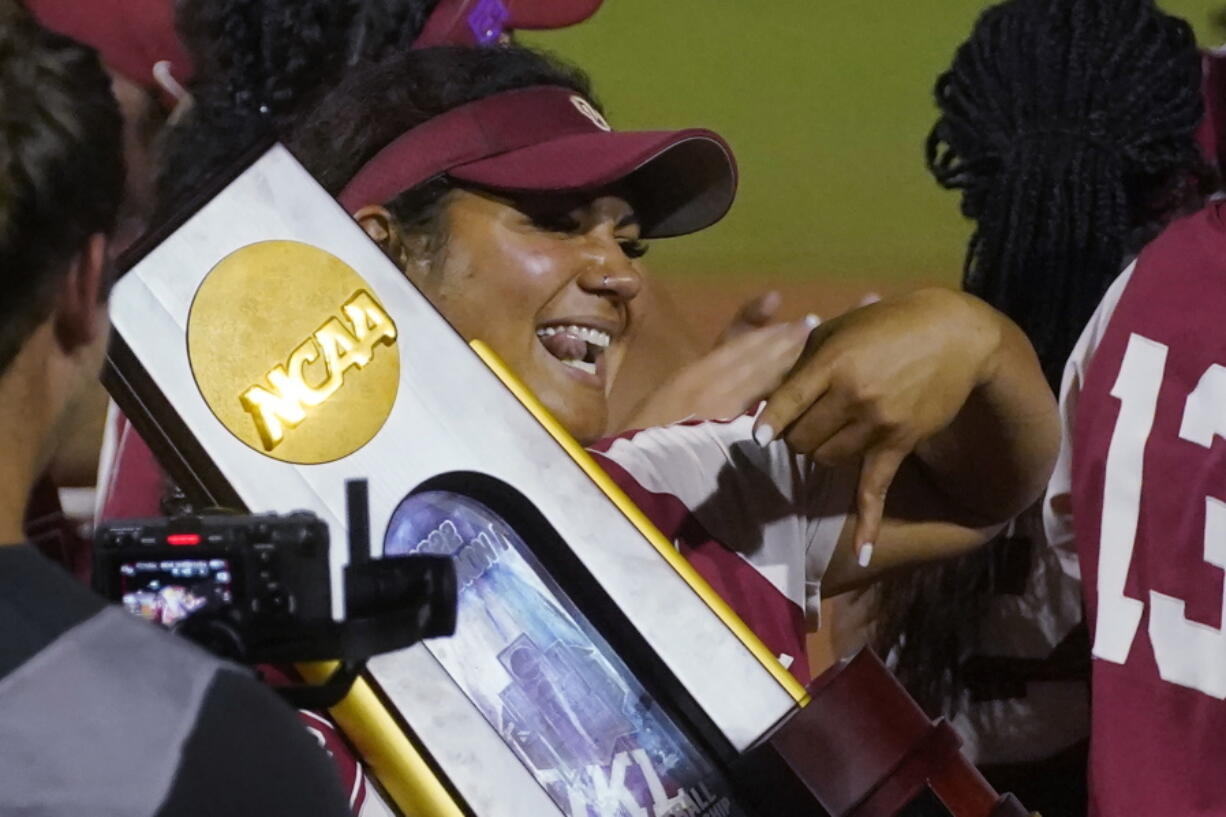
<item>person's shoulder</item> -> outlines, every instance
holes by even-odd
[[[701,419],[693,418],[662,426],[629,430],[602,439],[588,446],[589,451],[605,456],[616,457],[619,453],[631,450],[673,450],[703,448],[709,447],[713,442],[727,444],[752,439],[752,429],[756,412],[751,411],[730,418],[716,419]]]
[[[182,751],[173,785],[157,815],[184,817],[219,814],[240,817],[279,813],[305,813],[323,815],[348,815],[348,805],[337,773],[320,744],[303,727],[291,708],[263,685],[236,669],[216,672]]]
[[[1226,198],[1208,201],[1200,210],[1175,220],[1142,249],[1138,257],[1138,278],[1157,272],[1166,275],[1178,275],[1187,270],[1198,270],[1208,268],[1226,270]]]
[[[210,691],[219,675],[240,672],[189,643],[164,632],[117,607],[106,607],[56,636],[36,654],[4,676],[0,708],[6,739],[0,743],[0,812],[27,797],[31,802],[47,802],[48,798],[87,813],[151,813],[174,784],[187,738],[202,716]]]
[[[1108,368],[1111,378],[1134,333],[1166,345],[1179,344],[1191,336],[1204,340],[1220,338],[1221,315],[1226,309],[1226,199],[1212,201],[1199,211],[1176,221],[1143,248],[1127,272],[1108,290],[1071,358],[1089,376],[1091,370]]]
[[[715,492],[717,477],[708,469],[700,465],[721,447],[712,443],[705,430],[708,421],[688,421],[672,425],[627,431],[601,440],[589,446],[587,450],[616,486],[664,532],[674,532],[682,527],[694,509]]]
[[[760,447],[752,438],[754,415],[749,413],[732,418],[715,420],[689,420],[664,426],[626,432],[595,443],[588,448],[596,460],[635,501],[653,507],[661,501],[677,501],[693,509],[716,494],[727,491],[731,482],[772,482],[775,471],[787,470],[773,467],[773,460],[787,453],[774,450],[775,446]]]

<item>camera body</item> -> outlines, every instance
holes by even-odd
[[[127,520],[99,527],[95,539],[94,589],[145,619],[173,628],[186,626],[194,617],[222,621],[250,640],[259,640],[259,633],[276,633],[295,623],[331,621],[329,535],[326,523],[307,511],[283,515],[205,515]]]
[[[94,538],[93,587],[105,597],[123,604],[131,613],[169,628],[220,656],[249,664],[306,662],[326,660],[340,662],[328,681],[317,685],[278,687],[277,691],[294,706],[309,708],[329,707],[341,700],[370,657],[408,647],[422,639],[453,634],[456,625],[457,593],[455,569],[449,557],[418,555],[370,559],[367,485],[363,479],[346,482],[349,536],[349,562],[343,572],[345,617],[337,621],[333,616],[329,526],[312,513],[237,515],[209,514],[118,521],[99,525]]]

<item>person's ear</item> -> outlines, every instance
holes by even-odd
[[[417,275],[428,269],[429,259],[424,247],[424,241],[420,239],[416,240],[406,235],[397,218],[382,205],[366,205],[355,212],[354,218],[370,238],[377,243],[387,256],[414,281],[420,280]]]
[[[88,238],[80,251],[71,259],[56,296],[54,312],[54,330],[57,341],[66,353],[71,354],[96,342],[99,336],[107,331],[106,304],[109,268],[106,235],[96,232]]]

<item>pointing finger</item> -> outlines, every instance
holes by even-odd
[[[753,438],[761,445],[766,445],[777,437],[780,431],[787,428],[815,404],[828,388],[830,375],[824,369],[810,365],[801,365],[786,378],[783,383],[767,400],[754,425]]]
[[[830,371],[814,356],[807,354],[810,350],[817,350],[830,332],[829,324],[822,324],[813,329],[808,336],[806,352],[783,380],[782,384],[767,400],[754,425],[753,438],[761,445],[766,445],[811,407],[825,392],[829,386]]]
[[[857,519],[854,532],[853,547],[858,563],[864,568],[871,562],[874,543],[879,537],[884,511],[885,500],[890,485],[907,454],[906,448],[889,445],[873,449],[865,455],[861,469],[857,499]]]

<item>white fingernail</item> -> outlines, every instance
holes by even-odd
[[[859,553],[858,560],[859,565],[863,568],[865,568],[869,566],[873,553],[874,547],[872,543],[866,543],[861,546]]]
[[[772,442],[775,436],[775,432],[769,424],[762,424],[753,430],[753,438],[760,446],[764,447]]]
[[[820,317],[813,313],[808,313],[804,319],[804,323],[809,329],[813,329],[820,325],[821,321]]]

